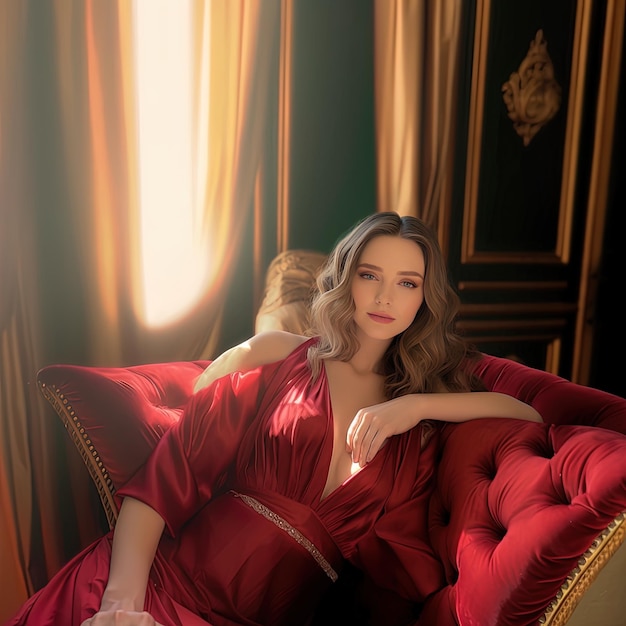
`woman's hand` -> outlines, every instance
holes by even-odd
[[[414,395],[407,395],[361,409],[357,412],[347,431],[346,450],[351,453],[353,463],[357,463],[362,467],[371,461],[389,437],[408,431],[420,422],[420,418],[417,408],[419,396]]]
[[[133,611],[127,610],[116,609],[100,611],[90,618],[82,622],[80,626],[164,626],[158,622],[148,613],[144,611]]]

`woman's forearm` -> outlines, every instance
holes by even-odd
[[[415,396],[419,409],[420,420],[427,419],[455,422],[461,422],[479,418],[514,418],[531,421],[542,422],[542,417],[533,407],[511,396],[496,392],[469,392],[467,393],[450,393],[426,394]]]
[[[124,498],[114,532],[108,583],[102,599],[101,610],[121,609],[143,611],[146,590],[149,574],[158,544],[164,528],[164,520],[156,511],[147,505],[133,498]]]
[[[394,435],[406,432],[424,420],[444,421],[457,423],[482,418],[510,418],[538,422],[543,422],[541,415],[531,406],[511,396],[496,392],[463,392],[408,394],[359,410],[348,427],[346,439],[346,449],[352,453],[353,462],[361,464],[371,461],[386,439]]]

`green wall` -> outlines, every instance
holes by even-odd
[[[290,145],[289,244],[290,248],[312,248],[328,252],[339,236],[358,219],[376,210],[374,107],[374,80],[373,7],[369,0],[317,0],[313,2],[294,2],[293,60],[292,73],[293,96]]]

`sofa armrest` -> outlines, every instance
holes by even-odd
[[[195,381],[210,361],[189,361],[140,365],[129,367],[91,367],[72,365],[52,365],[42,368],[37,375],[39,389],[59,416],[87,467],[99,493],[110,528],[115,524],[119,505],[114,495],[116,490],[129,479],[145,460],[167,428],[179,418],[183,408],[192,392]]]
[[[483,354],[479,362],[473,367],[473,371],[483,382],[489,390],[501,392],[515,397],[533,406],[542,416],[545,422],[553,424],[566,424],[596,426],[626,434],[626,399],[601,390],[577,384],[551,373],[528,366],[512,360],[491,355]]]

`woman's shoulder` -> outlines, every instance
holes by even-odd
[[[197,380],[194,387],[194,392],[207,386],[217,379],[236,371],[245,372],[264,365],[284,360],[298,348],[312,338],[277,330],[261,332],[227,350],[215,359],[204,371]]]
[[[244,358],[247,362],[248,368],[251,368],[285,359],[299,347],[308,341],[312,341],[310,337],[279,330],[270,330],[261,332],[253,336],[246,342],[247,346],[247,350]]]

